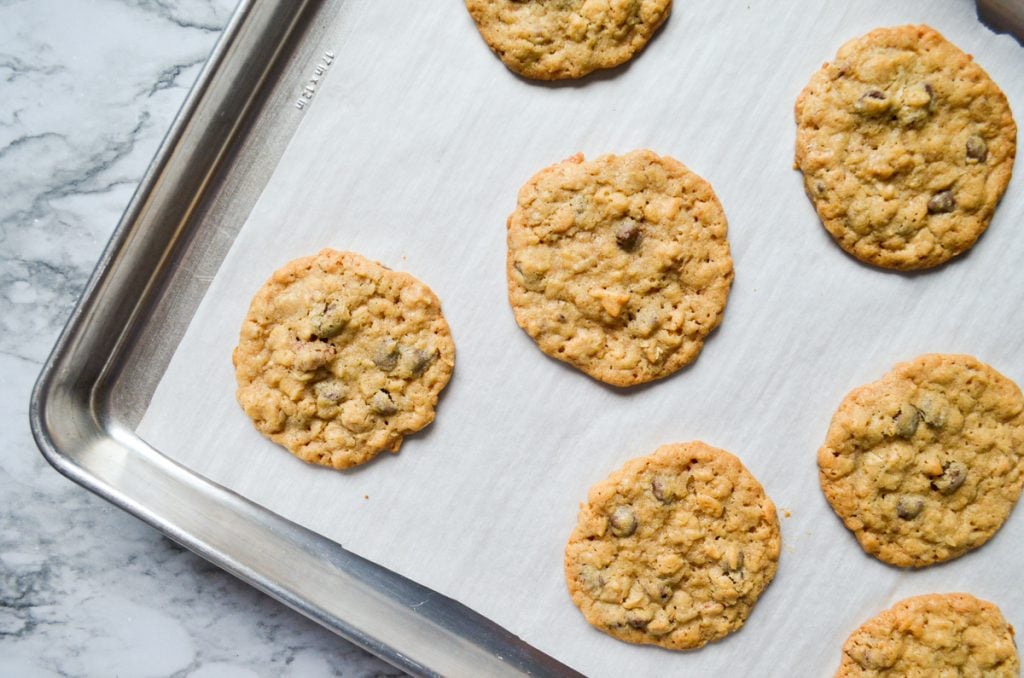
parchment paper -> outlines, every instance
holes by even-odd
[[[968,352],[1023,384],[1024,192],[1016,176],[988,232],[968,255],[933,272],[904,276],[863,266],[842,253],[819,224],[793,167],[794,99],[810,77],[846,40],[881,25],[927,21],[975,58],[1003,88],[1019,118],[1024,109],[1024,49],[977,23],[972,1],[905,0],[678,0],[667,25],[632,65],[578,82],[547,86],[517,79],[489,52],[460,2],[369,0],[356,4],[348,33],[338,36],[335,61],[277,171],[221,268],[156,393],[138,432],[160,450],[198,472],[418,582],[464,602],[542,650],[593,676],[647,675],[820,676],[834,672],[845,636],[862,622],[906,595],[964,590],[998,603],[1012,624],[1024,629],[1024,508],[1017,508],[1002,531],[985,547],[944,566],[906,573],[867,557],[831,511],[819,489],[815,456],[836,406],[851,388],[882,376],[895,363],[925,352]],[[728,213],[736,278],[724,319],[693,366],[648,387],[620,392],[544,356],[514,322],[505,294],[505,221],[521,185],[537,170],[581,150],[589,156],[641,147],[674,156],[711,182]],[[276,267],[326,246],[353,250],[421,278],[439,294],[457,345],[457,368],[431,427],[407,439],[401,451],[346,474],[304,464],[259,435],[236,403],[230,355],[251,296]],[[738,454],[779,506],[784,545],[778,574],[741,631],[698,652],[678,653],[620,643],[589,627],[567,596],[562,571],[563,546],[589,487],[633,457],[649,453],[662,443],[700,439]]]

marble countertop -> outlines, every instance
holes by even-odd
[[[121,214],[233,8],[234,0],[0,0],[0,380],[3,417],[0,479],[0,676],[226,676],[390,676],[402,674],[166,539],[152,529],[57,474],[39,454],[28,428],[28,402],[33,382]]]

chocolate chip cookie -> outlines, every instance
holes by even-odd
[[[804,175],[805,189],[827,230],[844,250],[862,261],[886,268],[906,270],[934,267],[969,249],[986,229],[1011,177],[1016,149],[1016,126],[1004,93],[970,57],[926,25],[877,29],[842,46],[835,59],[815,74],[796,102],[796,166]]]
[[[853,390],[843,401],[832,420],[825,443],[818,453],[821,486],[830,504],[868,553],[887,563],[903,567],[920,567],[952,559],[985,543],[1005,522],[1024,486],[1024,397],[1015,383],[971,356],[932,354],[898,365],[880,380]]]
[[[509,218],[507,270],[509,297],[517,322],[548,356],[571,364],[597,380],[618,386],[636,385],[666,376],[696,359],[708,334],[720,323],[733,277],[725,214],[710,184],[673,159],[642,149],[622,156],[605,155],[586,163],[581,153],[537,173],[519,192],[518,205]]]
[[[672,0],[632,0],[628,2],[615,2],[604,0],[466,0],[466,5],[484,40],[509,69],[527,78],[549,80],[578,78],[599,69],[611,68],[629,60],[644,47],[658,28],[669,16]]]
[[[758,598],[775,575],[780,549],[780,535],[775,507],[758,482],[734,455],[699,442],[661,446],[650,456],[634,459],[591,489],[565,551],[565,574],[570,595],[591,625],[620,640],[675,649],[698,648],[741,628]]]
[[[1014,630],[994,604],[980,600],[966,593],[952,593],[917,596],[903,600],[854,631],[844,645],[842,661],[835,678],[894,678],[910,676],[974,676],[992,678],[1018,678],[1020,669],[1019,656],[1014,643]]]
[[[355,253],[324,249],[319,254],[290,262],[276,272],[255,295],[241,329],[239,343],[233,355],[237,381],[237,400],[260,432],[305,461],[341,469],[365,463],[384,450],[397,452],[405,435],[419,430],[433,421],[438,395],[448,382],[454,366],[454,345],[437,296],[424,284],[406,273],[394,272]]]

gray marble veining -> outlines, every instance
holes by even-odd
[[[366,676],[401,675],[391,668],[224,573],[58,475],[40,456],[29,433],[27,408],[32,383],[127,202],[234,6],[231,0],[0,0],[0,404],[3,414],[0,460],[0,676]]]

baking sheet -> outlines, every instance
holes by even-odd
[[[968,0],[835,2],[678,0],[672,17],[643,54],[628,66],[578,82],[544,85],[516,78],[486,49],[461,2],[355,1],[348,31],[323,48],[336,54],[273,178],[227,256],[159,386],[137,432],[161,451],[199,473],[392,569],[468,605],[587,675],[825,675],[835,669],[843,640],[854,627],[902,596],[963,589],[998,603],[1011,622],[1024,627],[1024,590],[1020,586],[1024,516],[1019,508],[993,542],[954,563],[904,573],[866,556],[831,511],[818,488],[815,456],[835,407],[850,388],[877,378],[896,362],[930,351],[973,353],[1022,383],[1024,244],[1016,233],[1024,214],[1020,177],[1013,181],[989,231],[968,255],[933,272],[906,276],[867,268],[844,255],[822,229],[792,168],[794,99],[812,74],[847,39],[881,25],[927,21],[976,58],[1005,91],[1015,111],[1024,111],[1024,49],[978,24]],[[625,391],[604,386],[541,354],[514,322],[504,291],[505,221],[520,186],[538,169],[581,150],[590,156],[642,147],[674,156],[712,182],[729,218],[736,279],[724,320],[695,364],[661,383]],[[457,367],[431,428],[408,438],[401,452],[345,473],[305,465],[260,436],[236,404],[230,354],[251,295],[278,265],[326,246],[353,250],[421,278],[439,294],[457,344]],[[701,439],[739,454],[779,507],[784,543],[779,572],[743,630],[698,652],[678,653],[620,643],[589,627],[564,591],[562,549],[588,488],[633,456],[648,454],[661,443]]]

